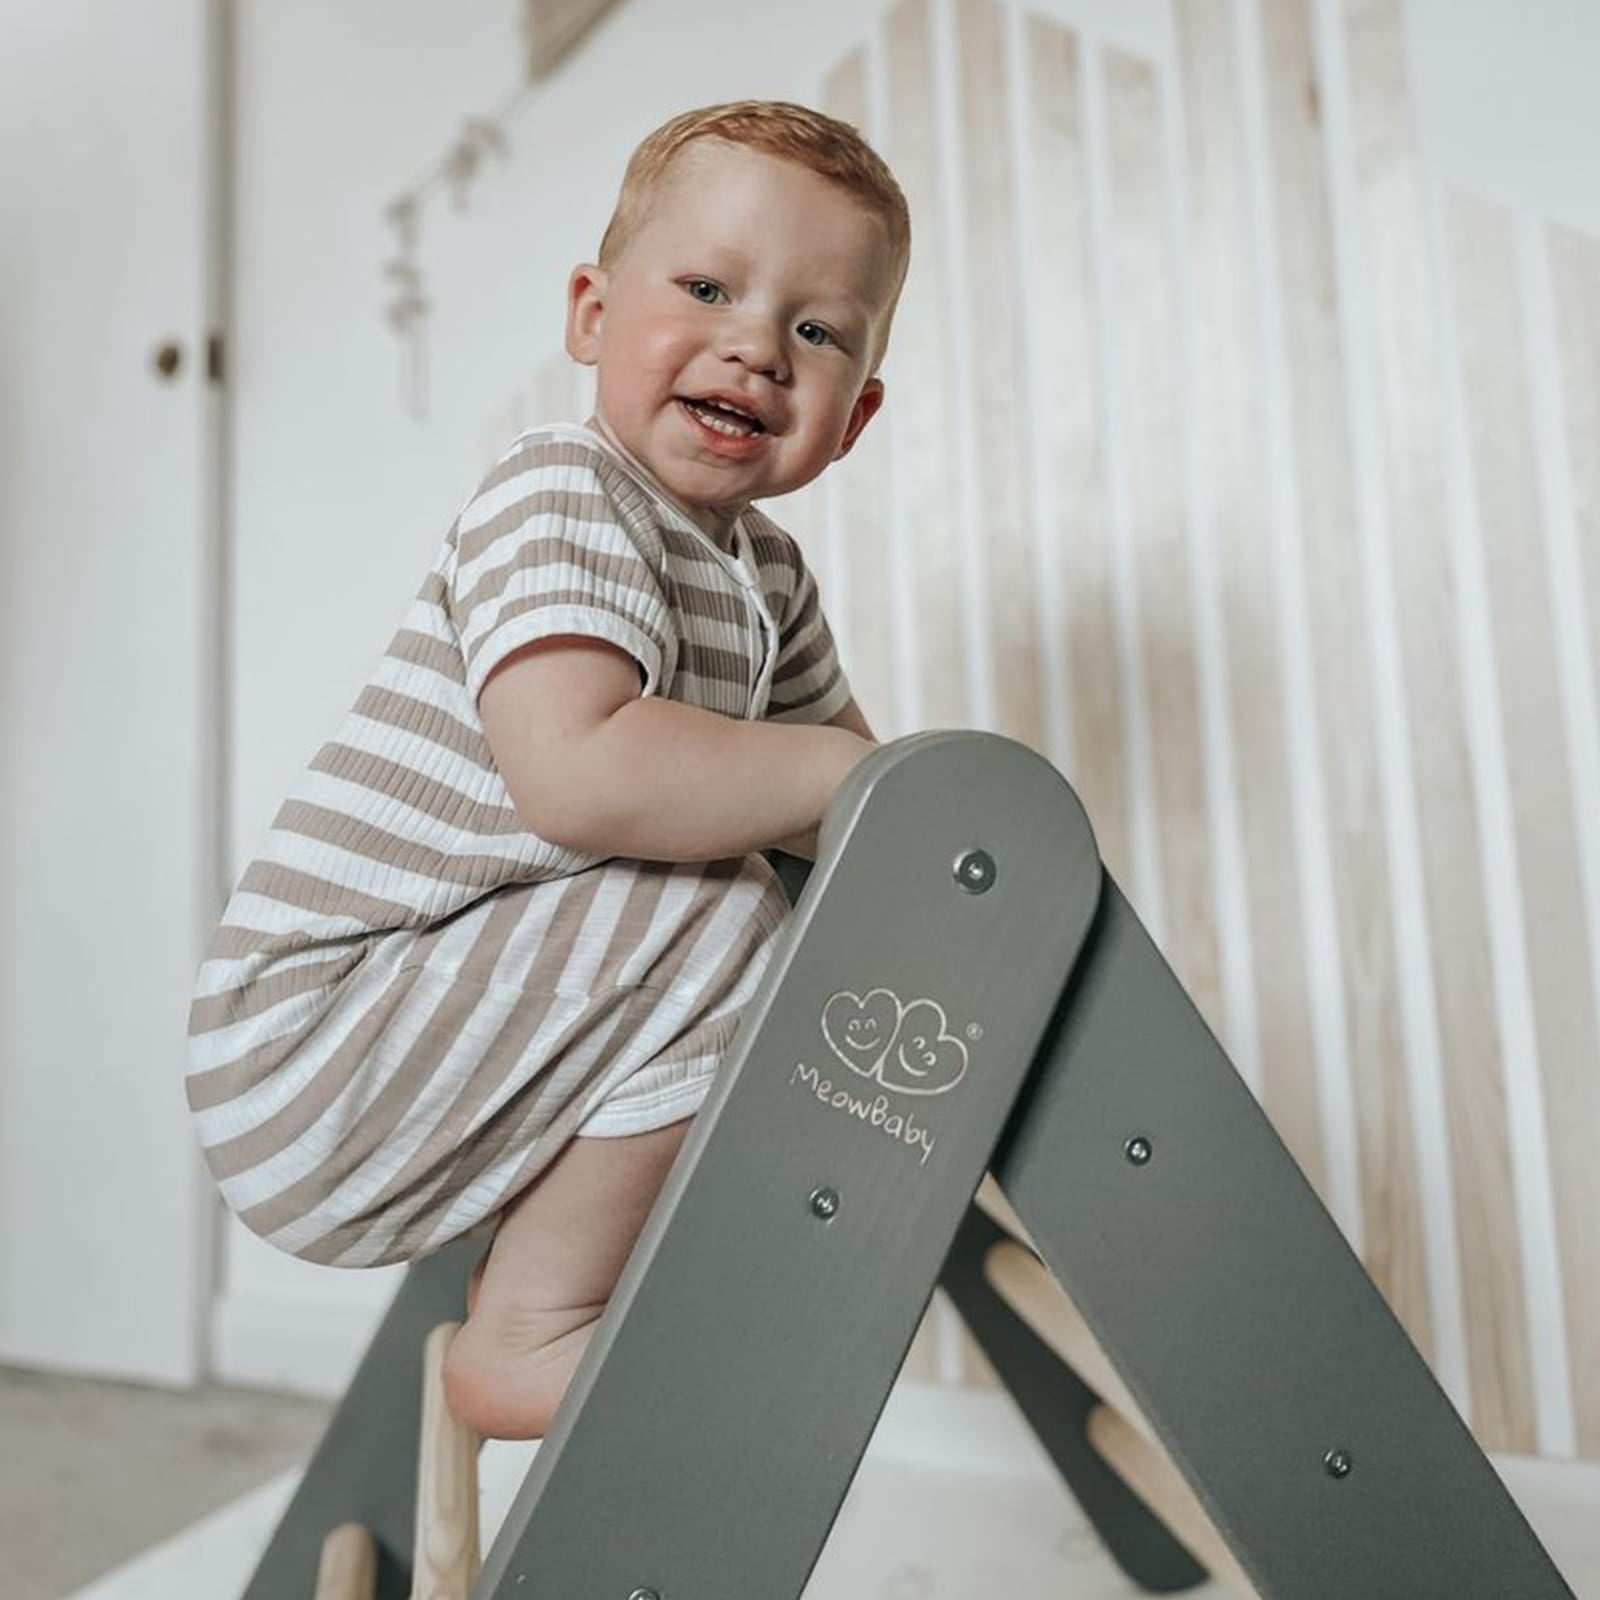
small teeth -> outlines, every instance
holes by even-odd
[[[766,432],[765,425],[756,417],[723,402],[710,400],[695,400],[685,398],[684,403],[690,407],[705,412],[708,416],[734,418],[747,423],[756,432]]]

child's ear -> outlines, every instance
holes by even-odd
[[[881,379],[873,377],[866,382],[856,402],[834,460],[842,459],[850,450],[869,420],[880,408],[883,402],[885,390]]]
[[[575,267],[569,277],[565,345],[567,353],[580,364],[596,365],[599,354],[599,336],[604,314],[604,298],[607,286],[607,274],[595,264],[583,263]]]

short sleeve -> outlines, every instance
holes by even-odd
[[[795,540],[785,535],[786,551],[795,568],[795,582],[779,625],[779,643],[766,714],[768,720],[801,723],[824,723],[844,708],[852,696],[838,657],[834,639],[821,603],[817,584]]]
[[[571,633],[604,640],[621,648],[640,666],[643,695],[663,692],[675,666],[676,638],[660,572],[660,554],[626,518],[607,491],[608,462],[599,448],[567,436],[526,436],[491,473],[457,520],[457,563],[450,582],[448,607],[462,647],[468,692],[475,702],[493,668],[517,649],[541,638]]]

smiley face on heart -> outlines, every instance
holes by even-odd
[[[853,1070],[867,1077],[875,1076],[877,1066],[893,1040],[900,1021],[901,1008],[897,998],[889,989],[870,990],[864,998],[848,990],[836,994],[826,1003],[822,1017],[822,1032],[834,1054]]]
[[[946,1031],[946,1017],[940,1005],[928,999],[919,999],[904,1007],[891,990],[879,988],[861,996],[849,990],[834,994],[825,1005],[822,1017],[822,1032],[832,1052],[852,1070],[901,1093],[937,1094],[954,1087],[965,1074],[969,1058],[964,1044]]]
[[[946,1019],[942,1008],[931,1000],[919,999],[903,1009],[894,1045],[880,1065],[876,1076],[887,1088],[904,1093],[937,1094],[954,1087],[964,1075],[969,1060],[965,1044],[945,1031]]]

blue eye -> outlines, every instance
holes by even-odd
[[[832,334],[820,324],[809,321],[800,325],[799,330],[802,338],[808,343],[819,346],[826,342],[834,342]],[[814,329],[821,335],[821,339],[811,339],[804,331],[809,328]]]
[[[695,278],[685,281],[684,286],[693,297],[705,304],[712,304],[716,303],[715,297],[722,294],[721,288],[709,280]],[[711,291],[711,298],[704,297],[697,291],[703,288]]]

